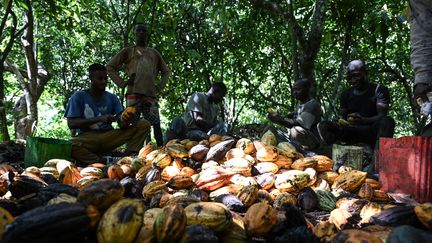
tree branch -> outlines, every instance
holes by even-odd
[[[315,5],[315,7],[312,18],[312,23],[311,28],[309,32],[307,44],[312,59],[316,59],[315,58],[319,50],[320,45],[322,37],[322,33],[324,29],[324,23],[326,7],[326,1],[324,0],[316,0]]]
[[[12,9],[12,5],[13,1],[11,0],[7,3],[9,4],[5,7],[5,11],[2,19],[0,23],[0,36],[3,36],[3,31],[5,27],[7,19],[8,19],[8,15],[13,11],[11,11]]]
[[[5,70],[12,72],[16,77],[18,81],[18,82],[23,90],[27,90],[29,89],[28,82],[25,81],[26,78],[28,78],[27,73],[25,70],[20,69],[13,63],[8,59],[6,59],[6,65]],[[25,77],[24,75],[25,73]]]
[[[110,6],[113,12],[114,17],[118,23],[119,25],[120,30],[120,34],[124,35],[125,31],[120,19],[117,11],[112,1],[113,0],[110,0]],[[125,47],[125,44],[124,45]]]
[[[10,13],[12,17],[12,22],[13,22],[11,31],[10,36],[11,36],[3,52],[0,56],[0,65],[4,65],[2,64],[4,63],[12,48],[15,41],[15,34],[17,26],[17,18],[14,12],[12,10]]]

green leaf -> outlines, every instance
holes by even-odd
[[[25,11],[29,11],[29,6],[23,1],[16,1],[17,5],[24,9]]]

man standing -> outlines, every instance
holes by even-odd
[[[169,70],[165,62],[159,52],[153,48],[147,47],[149,37],[146,24],[136,24],[135,29],[136,45],[124,48],[111,59],[107,64],[107,70],[110,77],[117,86],[123,89],[127,86],[127,106],[132,106],[139,105],[142,110],[143,118],[149,121],[153,128],[156,141],[158,146],[163,146],[163,141],[159,115],[158,100],[158,96],[167,84],[169,76]],[[124,64],[125,70],[129,78],[127,81],[123,80],[119,74],[119,70]],[[155,82],[160,71],[161,77],[160,82]]]
[[[410,21],[410,29],[411,33],[410,37],[412,50],[411,55],[411,63],[415,72],[414,97],[421,108],[421,113],[426,116],[432,116],[432,33],[432,0],[410,0],[409,4],[411,12]],[[422,130],[421,135],[428,137],[432,136],[432,123],[430,123]]]
[[[365,143],[374,148],[377,140],[381,137],[393,137],[394,133],[395,123],[394,119],[388,116],[388,112],[390,104],[390,94],[388,89],[384,85],[369,83],[367,76],[367,69],[365,63],[361,60],[352,60],[347,67],[347,80],[351,87],[343,91],[340,98],[340,123],[328,122],[323,122],[318,124],[318,131],[320,136],[324,143],[329,144],[339,141],[350,143]]]
[[[201,140],[206,139],[212,134],[226,135],[228,132],[228,124],[218,121],[218,116],[219,110],[217,104],[221,103],[227,92],[227,89],[224,83],[219,82],[213,84],[209,90],[205,93],[201,92],[196,92],[189,98],[185,113],[183,114],[183,118],[175,118],[171,124],[167,132],[167,141],[176,138],[180,139],[187,138],[198,141]]]
[[[88,90],[78,91],[71,97],[66,108],[65,116],[67,119],[68,127],[72,130],[77,130],[77,135],[71,138],[72,144],[72,157],[78,161],[90,164],[90,163],[101,162],[100,156],[126,143],[127,143],[126,154],[135,153],[139,152],[143,145],[145,137],[148,133],[151,125],[145,120],[133,123],[135,109],[131,107],[124,110],[117,96],[106,91],[107,77],[106,66],[99,64],[91,64],[88,69],[91,85]],[[111,122],[118,121],[120,129],[113,129]]]
[[[308,150],[315,149],[320,146],[316,126],[321,119],[322,112],[320,104],[316,99],[311,98],[310,93],[311,83],[309,79],[301,78],[296,80],[292,90],[292,93],[294,97],[299,103],[294,112],[291,113],[286,116],[281,116],[275,112],[269,112],[268,118],[273,122],[289,128],[289,132],[288,137],[292,140],[298,142],[303,148]]]

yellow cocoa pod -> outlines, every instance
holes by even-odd
[[[179,174],[180,174],[180,171],[177,167],[173,166],[167,166],[162,170],[161,175],[162,180],[167,181],[168,181],[175,176]]]
[[[224,186],[211,192],[209,195],[212,200],[220,195],[229,194],[237,195],[241,190],[244,186],[242,185],[233,184],[229,184],[229,185]]]
[[[276,196],[274,200],[273,206],[275,209],[279,209],[284,207],[287,203],[294,205],[294,206],[297,205],[297,197],[292,194],[287,192],[284,192],[277,195]]]
[[[302,189],[308,184],[310,179],[310,175],[307,173],[303,171],[297,170],[290,170],[284,172],[280,174],[276,174],[275,185],[276,188],[283,192],[297,193]]]
[[[119,181],[115,181],[110,179],[101,179],[89,184],[82,189],[79,193],[77,197],[77,201],[86,205],[92,205],[97,207],[101,211],[108,209],[111,205],[122,198],[124,192],[124,188]]]
[[[232,159],[233,158],[243,158],[245,155],[244,151],[242,149],[238,148],[233,148],[229,150],[228,150],[226,154],[225,155],[225,159],[228,160]]]
[[[250,206],[245,215],[243,219],[244,225],[248,235],[255,237],[265,237],[271,230],[276,223],[277,222],[276,211],[273,207],[265,203],[256,203]]]
[[[318,172],[328,171],[332,170],[333,166],[333,160],[326,156],[322,155],[316,155],[312,157],[317,161],[316,167],[315,165],[315,170]]]
[[[2,236],[5,231],[5,229],[6,225],[11,224],[14,219],[10,212],[5,209],[1,207],[0,208],[0,239],[2,239]]]
[[[251,176],[251,167],[249,161],[243,158],[233,158],[229,160],[228,160],[223,163],[222,167],[229,171],[240,174],[244,176]]]
[[[220,141],[222,140],[222,136],[217,134],[214,134],[210,135],[210,136],[208,140],[209,143],[211,144],[215,142]]]
[[[169,140],[166,144],[165,146],[169,146],[173,144],[180,144],[181,141],[178,139],[171,139],[173,140]]]
[[[268,162],[273,162],[277,161],[278,157],[278,150],[273,146],[265,146],[265,145],[261,148],[257,149],[256,155],[256,159],[259,161]]]
[[[292,158],[290,158],[284,155],[279,154],[278,159],[274,162],[279,168],[280,169],[291,169],[291,166],[293,162]]]
[[[156,218],[154,225],[154,234],[157,242],[174,242],[182,237],[185,229],[187,220],[185,212],[182,206],[177,204],[173,204],[164,207],[162,212]]]
[[[379,190],[382,186],[382,184],[378,181],[370,178],[366,178],[365,182],[366,184],[370,184],[374,190]]]
[[[430,202],[421,204],[415,206],[414,210],[417,217],[420,221],[427,229],[432,230],[432,203]]]
[[[188,189],[194,186],[195,186],[195,184],[190,176],[178,174],[170,179],[166,184],[169,188],[171,188],[175,190]]]
[[[188,157],[188,151],[183,145],[179,144],[171,144],[173,145],[166,146],[166,150],[169,155],[173,158],[177,158],[182,159]]]
[[[295,158],[296,156],[296,152],[297,152],[295,148],[291,143],[287,142],[280,142],[279,144],[278,142],[277,148],[279,152],[279,154],[283,155],[289,158]]]
[[[330,185],[333,184],[333,183],[339,175],[337,172],[331,171],[324,171],[326,172],[322,172],[318,173],[317,177],[321,179],[323,179],[327,181]]]
[[[98,242],[102,243],[117,242],[133,242],[140,230],[142,225],[145,207],[142,201],[137,199],[121,199],[112,205],[103,215],[99,223],[97,233]]]
[[[257,201],[259,189],[257,185],[250,185],[243,187],[237,195],[237,197],[241,200],[244,205],[244,206],[248,207],[255,203]]]
[[[138,153],[138,157],[143,158],[145,159],[148,154],[154,150],[154,146],[152,142],[148,142],[143,148],[142,147]]]
[[[151,165],[153,160],[155,159],[158,154],[159,154],[160,150],[154,150],[152,151],[148,154],[147,154],[145,158],[146,162],[146,164],[147,164]]]
[[[236,148],[242,149],[245,154],[250,154],[254,152],[255,150],[255,148],[253,143],[250,139],[244,138],[242,138],[238,140],[236,144]]]
[[[275,163],[271,162],[259,162],[261,163],[257,163],[253,168],[254,171],[260,174],[268,173],[272,173],[275,174],[278,172],[279,168]]]
[[[364,183],[360,188],[357,194],[362,198],[367,200],[371,200],[373,198],[374,194],[374,190],[372,186],[370,184]]]
[[[166,186],[164,181],[157,180],[149,183],[145,186],[144,187],[142,191],[142,196],[143,194],[144,199],[149,200],[153,197],[153,195],[160,191],[160,190],[164,190],[168,191],[168,187]]]
[[[187,206],[185,210],[188,225],[197,224],[201,224],[217,232],[220,232],[227,229],[231,226],[232,222],[232,216],[229,210],[224,204],[215,202],[196,202],[198,203],[193,203]]]
[[[267,130],[263,135],[261,138],[261,142],[265,145],[270,146],[275,146],[279,143],[277,143],[277,139],[275,135],[271,130]]]
[[[188,141],[185,145],[184,143],[184,147],[188,150],[189,150],[193,147],[199,144],[198,143],[197,141]]]
[[[338,230],[334,224],[327,221],[320,221],[314,226],[313,231],[312,229],[314,235],[323,240],[326,242],[330,242],[332,238],[338,231]]]
[[[333,184],[332,185],[332,189],[335,190],[341,189],[350,192],[355,192],[364,182],[368,173],[356,170],[352,170],[344,173],[337,177]]]
[[[156,156],[152,161],[153,166],[157,167],[162,169],[170,165],[172,161],[172,159],[170,155],[166,153],[162,152],[158,152],[160,153],[156,155]]]
[[[317,161],[315,158],[311,157],[306,157],[304,158],[298,159],[294,161],[294,162],[291,166],[292,169],[299,170],[304,170],[307,168],[315,168],[316,164],[317,166]]]

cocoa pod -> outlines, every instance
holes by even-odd
[[[189,157],[197,161],[202,161],[206,158],[207,154],[209,151],[209,147],[201,144],[199,144],[193,147],[189,150]]]
[[[197,203],[193,203],[186,207],[185,210],[188,225],[196,224],[200,224],[205,226],[212,230],[217,231],[215,232],[220,232],[228,228],[232,223],[232,216],[229,210],[224,204],[215,202],[199,202]]]
[[[271,230],[277,221],[276,210],[269,205],[265,203],[256,203],[249,207],[243,219],[244,224],[246,231],[250,236],[257,237],[265,237]]]
[[[175,190],[186,189],[188,189],[196,185],[195,184],[194,182],[193,182],[191,177],[186,175],[177,175],[173,177],[165,184],[170,188],[171,188]]]
[[[255,148],[253,143],[250,139],[244,138],[242,138],[238,140],[236,144],[236,148],[242,149],[245,154],[252,154],[255,150]]]
[[[173,205],[165,206],[163,209],[162,213],[158,214],[154,223],[154,233],[155,237],[158,242],[174,242],[182,237],[186,226],[187,220],[186,216],[185,211],[182,206],[174,204]]]

